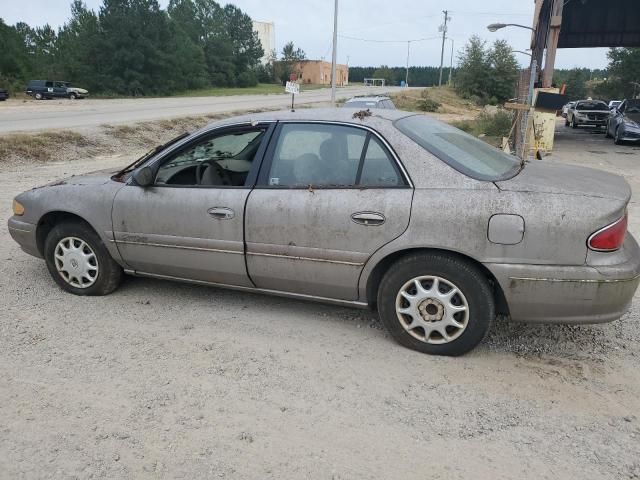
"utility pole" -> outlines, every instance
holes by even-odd
[[[337,58],[337,39],[338,17],[338,0],[335,0],[334,13],[334,20],[333,41],[332,64],[331,82],[332,87],[331,94],[331,101],[333,106],[336,107],[336,84],[337,68],[336,64]]]
[[[452,71],[453,65],[454,45],[454,39],[450,38],[448,39],[451,40],[452,44],[451,51],[451,56],[450,67],[449,72],[448,85],[451,85],[452,83]]]
[[[441,58],[439,78],[439,86],[443,85],[442,84],[443,71],[444,53],[445,44],[447,29],[447,23],[449,18],[448,15],[448,10],[444,10],[444,23],[441,27],[442,33],[442,39]]]
[[[410,46],[411,40],[407,41],[407,56],[406,71],[405,82],[405,86],[408,87],[409,64],[410,52]]]

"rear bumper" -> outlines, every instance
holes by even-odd
[[[486,264],[487,268],[493,273],[501,286],[508,304],[511,318],[516,321],[548,323],[597,323],[613,321],[621,317],[628,309],[640,281],[640,253],[634,238],[629,235],[622,254],[625,262],[616,264],[606,264],[594,266],[554,266],[507,264]]]
[[[36,225],[35,225],[19,220],[20,217],[12,216],[8,222],[8,227],[11,237],[19,244],[23,251],[31,255],[42,258],[37,246],[36,235]]]

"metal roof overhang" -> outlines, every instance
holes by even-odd
[[[564,0],[561,28],[557,48],[623,47],[640,47],[640,0]]]

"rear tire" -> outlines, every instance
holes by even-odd
[[[106,295],[114,291],[121,282],[123,274],[122,268],[115,262],[99,237],[88,225],[80,222],[67,222],[56,225],[47,235],[44,246],[44,256],[49,272],[58,285],[65,291],[78,295],[97,296]]]
[[[422,253],[407,256],[392,265],[381,281],[377,299],[380,318],[396,341],[405,347],[428,354],[458,356],[466,353],[474,348],[484,339],[495,317],[495,304],[492,290],[485,276],[478,267],[456,256],[439,253]]]
[[[35,93],[34,98],[37,100],[41,100],[43,99],[43,95],[42,94],[38,92],[39,93]]]

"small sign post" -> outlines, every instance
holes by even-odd
[[[292,96],[291,111],[294,112],[294,99],[296,94],[299,94],[299,84],[294,81],[287,81],[286,84],[285,91],[292,94]]]

